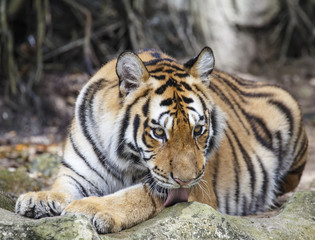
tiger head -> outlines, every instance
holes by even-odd
[[[146,180],[158,194],[166,196],[173,195],[173,200],[166,200],[166,206],[171,204],[175,201],[187,200],[187,189],[198,183],[204,174],[206,162],[218,143],[223,127],[223,117],[219,108],[214,105],[208,90],[210,82],[210,74],[214,67],[214,57],[211,49],[207,47],[202,50],[198,56],[183,64],[179,64],[172,58],[160,52],[153,50],[149,50],[136,54],[129,52],[122,53],[117,61],[116,72],[119,78],[119,89],[123,107],[123,113],[120,119],[120,148],[118,152],[149,170]],[[176,193],[180,199],[174,200]]]

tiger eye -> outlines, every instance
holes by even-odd
[[[203,128],[203,126],[199,125],[197,125],[194,129],[194,136],[198,136],[201,135]]]
[[[163,136],[164,134],[164,130],[161,128],[156,128],[155,127],[154,132],[157,136]]]

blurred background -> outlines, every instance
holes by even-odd
[[[309,154],[315,158],[313,142],[315,135],[315,0],[158,0],[154,1],[144,0],[0,0],[0,189],[15,195],[23,191],[44,188],[48,185],[60,160],[63,141],[67,133],[67,129],[73,116],[73,108],[77,94],[89,77],[109,60],[118,56],[121,51],[154,48],[162,50],[183,62],[197,55],[205,45],[213,49],[216,62],[216,67],[228,72],[235,73],[247,79],[268,81],[280,85],[292,93],[302,106],[311,146]],[[309,177],[308,188],[315,187],[314,178]],[[314,164],[307,168],[314,174],[315,168]]]

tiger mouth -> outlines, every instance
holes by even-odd
[[[165,199],[164,203],[164,207],[168,207],[181,202],[188,202],[189,189],[194,185],[198,183],[200,180],[203,174],[200,175],[192,186],[188,187],[172,188],[166,188],[160,185],[158,180],[154,179],[150,172],[147,176],[147,180],[146,181],[149,185],[150,189],[152,189],[154,193]]]
[[[173,205],[180,202],[188,202],[188,188],[177,188],[175,189],[168,189],[167,193],[167,197],[164,203],[164,207],[172,206]]]

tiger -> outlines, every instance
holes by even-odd
[[[212,49],[206,46],[197,56],[182,64],[174,58],[159,50],[148,49],[137,52],[127,51],[105,64],[84,86],[77,97],[74,116],[64,148],[64,153],[59,172],[50,190],[25,193],[18,198],[15,209],[17,214],[35,219],[60,215],[82,214],[88,217],[99,234],[112,233],[126,229],[154,217],[164,209],[177,203],[197,201],[206,204],[224,214],[243,216],[266,211],[272,207],[277,196],[292,191],[299,183],[307,158],[308,142],[299,105],[287,91],[278,86],[262,82],[246,80],[214,68],[215,61]]]

